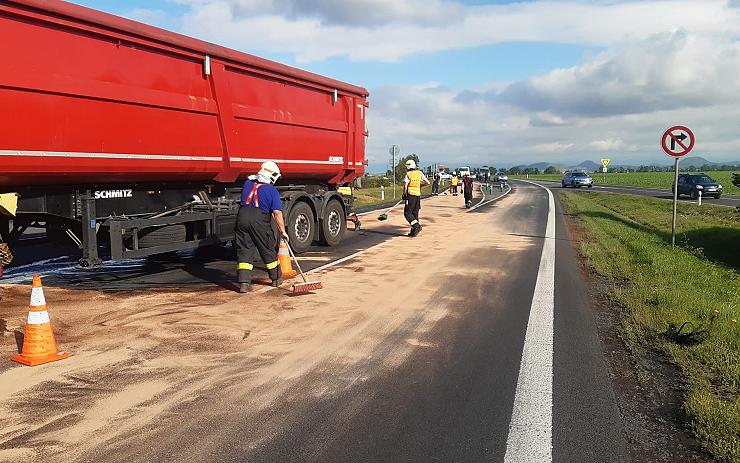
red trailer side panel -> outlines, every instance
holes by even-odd
[[[263,160],[277,160],[287,181],[342,183],[364,173],[364,108],[367,91],[288,67],[88,9],[57,1],[27,0],[0,4],[0,52],[8,65],[0,69],[0,189],[23,185],[111,183],[157,181],[233,181],[255,171]],[[210,65],[210,74],[206,73],[206,59]]]

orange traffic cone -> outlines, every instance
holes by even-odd
[[[12,355],[11,360],[30,366],[34,366],[67,358],[71,355],[66,352],[58,352],[48,313],[42,286],[40,275],[34,275],[27,322],[25,328],[24,342],[21,354]]]
[[[278,262],[279,260],[282,276],[284,278],[290,278],[295,277],[297,273],[292,269],[292,264],[287,243],[281,239],[279,248],[278,253]]]

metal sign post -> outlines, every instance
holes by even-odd
[[[661,145],[665,153],[670,156],[675,158],[675,172],[673,186],[673,198],[672,229],[671,238],[672,248],[675,248],[676,225],[677,219],[678,186],[679,170],[679,163],[680,157],[687,155],[693,149],[695,142],[695,137],[692,131],[684,126],[674,126],[665,131],[661,139]]]
[[[393,199],[396,199],[396,181],[395,177],[396,161],[396,157],[399,152],[399,147],[396,145],[392,145],[389,150],[392,157],[392,167],[391,167],[393,186]]]
[[[681,158],[677,157],[675,159],[675,165],[674,186],[672,218],[672,229],[671,238],[672,248],[675,248],[676,224],[677,220],[677,212],[678,190],[679,163],[680,159]]]
[[[600,159],[601,165],[602,165],[603,183],[606,184],[606,174],[608,170],[608,166],[610,162],[610,159]]]

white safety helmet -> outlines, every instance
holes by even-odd
[[[281,175],[280,169],[276,163],[272,161],[267,161],[262,164],[260,169],[257,174],[259,182],[263,183],[267,183],[274,184],[278,180]]]
[[[410,159],[406,161],[405,166],[408,169],[414,169],[416,168],[416,164],[414,160],[412,159]]]

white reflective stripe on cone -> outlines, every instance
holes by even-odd
[[[31,306],[39,306],[46,305],[45,299],[43,291],[43,288],[39,287],[37,288],[32,288],[30,303]]]
[[[46,324],[50,322],[48,311],[38,311],[40,312],[33,311],[28,312],[28,324],[33,325]]]

